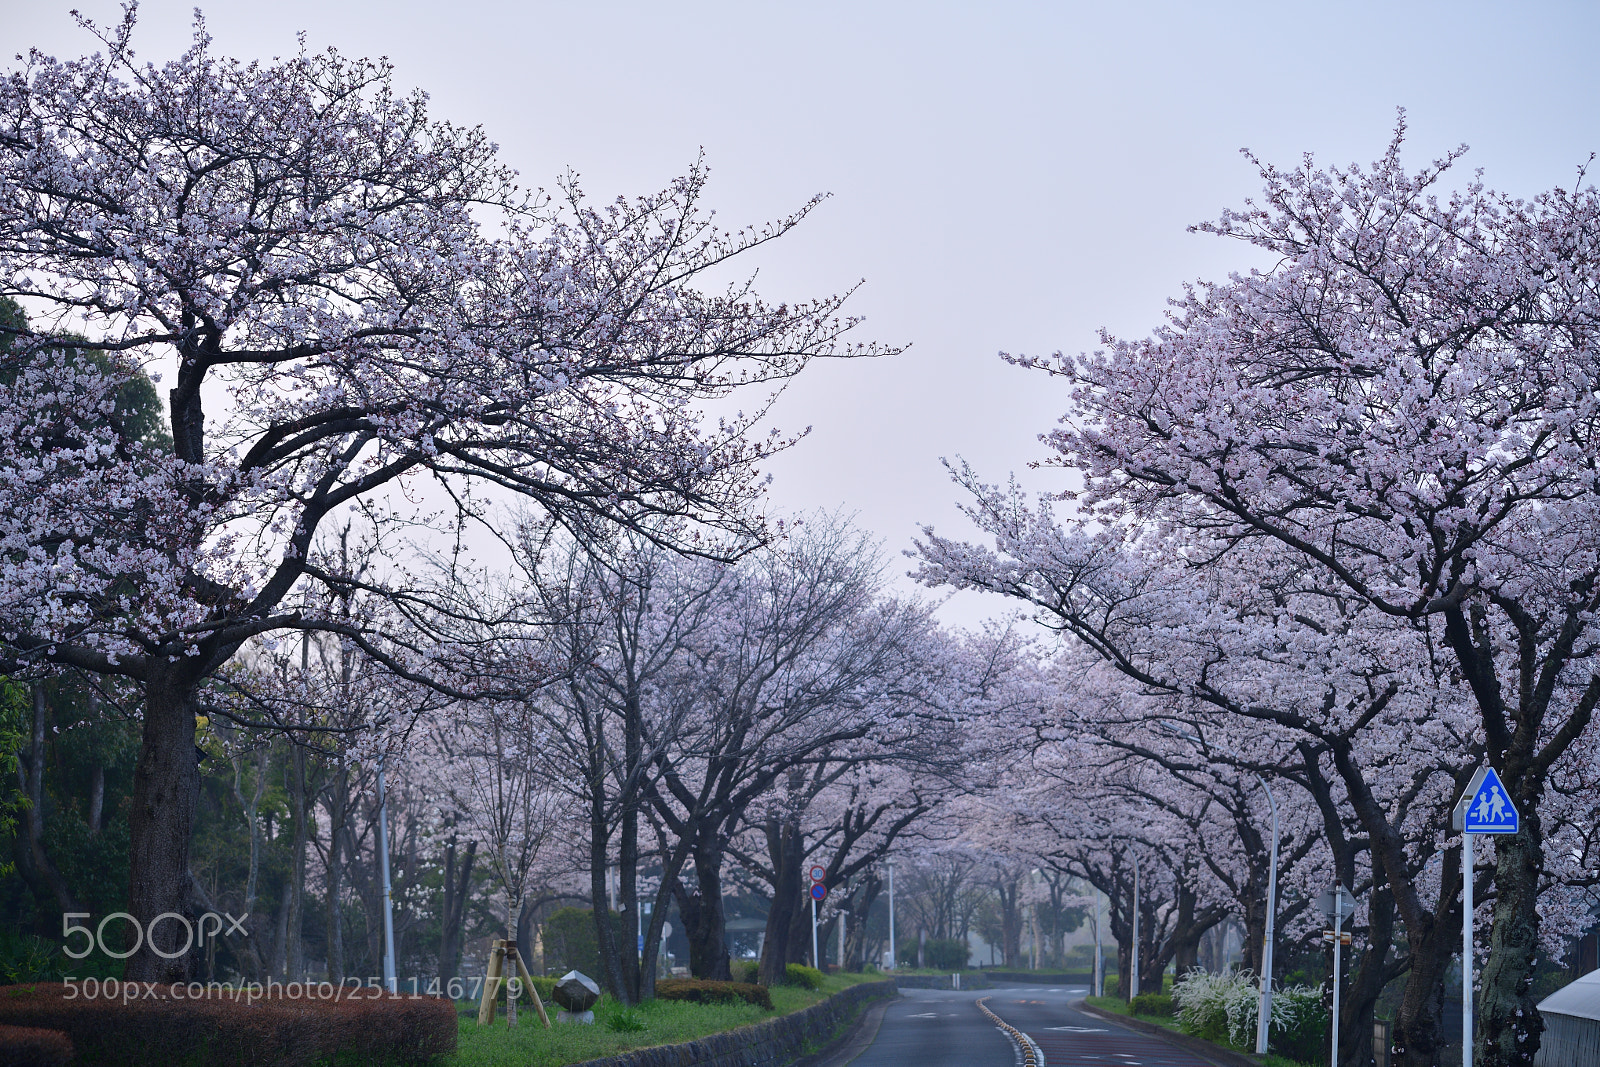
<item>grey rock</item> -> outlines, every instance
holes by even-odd
[[[556,983],[553,994],[555,1002],[569,1013],[573,1014],[586,1013],[599,1000],[600,990],[595,981],[580,972],[573,970],[562,976]]]

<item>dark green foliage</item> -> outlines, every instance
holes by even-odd
[[[601,973],[597,940],[592,909],[567,907],[553,912],[545,922],[543,940],[546,968],[552,975],[561,975],[572,969],[598,980]],[[632,935],[624,926],[620,913],[611,913],[613,928],[622,945],[632,944]]]
[[[759,973],[759,960],[737,960],[732,963],[732,976],[735,981],[752,984],[757,984]]]
[[[1324,1062],[1328,1054],[1329,1038],[1329,1018],[1326,1011],[1299,1012],[1288,1027],[1274,1026],[1271,1036],[1271,1049],[1288,1059],[1309,1063]]]
[[[1175,1015],[1175,1005],[1171,995],[1162,993],[1142,993],[1132,999],[1131,1004],[1132,1011],[1136,1014],[1163,1018]]]
[[[785,967],[785,984],[813,990],[820,989],[822,984],[822,974],[820,970],[800,964],[791,963]]]
[[[0,840],[15,832],[17,814],[22,810],[23,797],[17,785],[18,753],[27,736],[25,726],[28,710],[27,689],[0,675]],[[0,879],[12,872],[13,867],[7,856],[0,856]],[[4,335],[0,333],[0,345],[4,342]]]
[[[926,944],[924,954],[926,965],[933,969],[954,971],[966,968],[970,954],[970,946],[964,941],[957,938],[929,940]]]
[[[731,1003],[743,1001],[770,1011],[773,1007],[770,993],[766,987],[749,983],[676,978],[659,981],[656,985],[656,996],[661,999],[685,1001],[697,1003]]]

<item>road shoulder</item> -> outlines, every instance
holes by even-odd
[[[1155,1037],[1167,1043],[1206,1060],[1220,1067],[1261,1067],[1262,1059],[1255,1056],[1227,1049],[1200,1038],[1176,1032],[1152,1023],[1100,1009],[1090,1005],[1083,999],[1070,1004],[1073,1009],[1128,1030]]]

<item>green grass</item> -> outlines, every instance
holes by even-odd
[[[1177,1033],[1184,1033],[1174,1016],[1152,1016],[1132,1013],[1127,1003],[1116,997],[1088,997],[1085,1002],[1091,1006],[1110,1013],[1126,1016],[1157,1025]],[[1284,1057],[1276,1053],[1271,1053],[1257,1059],[1264,1067],[1317,1067]],[[1250,1049],[1242,1049],[1227,1043],[1217,1043],[1221,1047],[1228,1048],[1233,1051],[1254,1054]]]
[[[641,1031],[614,1032],[605,1025],[605,1019],[620,1008],[609,996],[603,996],[594,1009],[596,1021],[593,1026],[554,1023],[555,1005],[547,1005],[554,1028],[546,1030],[530,1006],[519,1009],[519,1026],[513,1030],[505,1024],[503,1005],[491,1027],[477,1026],[475,1005],[463,1010],[459,1023],[459,1051],[444,1061],[445,1067],[560,1067],[639,1048],[683,1042],[803,1009],[859,982],[881,980],[883,976],[843,974],[826,976],[819,991],[783,986],[770,989],[775,1009],[770,1011],[743,1003],[706,1005],[679,1001],[653,1000],[629,1009],[647,1028]]]

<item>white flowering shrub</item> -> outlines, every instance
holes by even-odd
[[[1172,993],[1182,1030],[1203,1038],[1246,1049],[1253,1044],[1257,1022],[1259,991],[1255,976],[1246,970],[1215,974],[1191,971],[1174,985]],[[1319,986],[1299,985],[1277,989],[1272,997],[1271,1044],[1281,1050],[1315,1047],[1326,1032],[1328,1020],[1322,1001],[1322,992]]]

